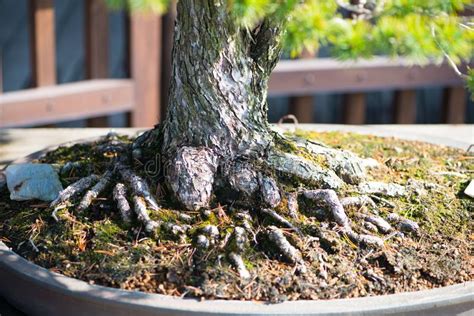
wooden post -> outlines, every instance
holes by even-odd
[[[416,124],[416,90],[399,90],[395,92],[395,94],[393,107],[394,111],[394,122],[398,124]]]
[[[314,112],[313,103],[314,99],[312,95],[303,95],[305,96],[291,97],[289,101],[289,113],[295,115],[300,123],[313,123],[313,116]],[[314,58],[316,54],[315,52],[311,52],[304,50],[300,57],[302,59],[310,59]]]
[[[161,19],[158,15],[139,13],[132,13],[131,20],[131,59],[132,77],[134,81],[135,89],[135,100],[134,109],[132,113],[132,126],[137,127],[151,127],[160,121],[160,79],[161,71],[160,67],[161,47]]]
[[[365,124],[366,97],[364,93],[353,93],[351,94],[346,94],[344,97],[344,117],[343,115],[344,124]]]
[[[458,86],[454,87],[449,87],[444,89],[443,106],[443,122],[451,124],[461,124],[465,122],[466,104],[467,93],[465,88],[462,86]]]
[[[168,93],[170,85],[172,68],[172,50],[173,44],[174,30],[176,15],[176,1],[172,1],[170,5],[169,10],[166,15],[163,16],[162,49],[162,61],[161,65],[162,69],[161,76],[161,116],[163,119],[166,114],[166,110],[168,103]]]
[[[42,87],[56,84],[55,50],[54,12],[53,0],[30,0],[31,27],[30,31],[31,43],[31,49],[33,86]]]
[[[85,0],[85,24],[86,70],[86,79],[99,79],[108,77],[108,10],[105,2],[101,0]],[[103,116],[101,117],[89,118],[87,121],[87,126],[92,127],[101,127],[108,126],[108,116]]]

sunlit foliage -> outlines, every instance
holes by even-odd
[[[250,30],[257,27],[265,19],[276,22],[284,22],[285,28],[283,44],[292,57],[298,56],[303,50],[316,51],[321,46],[327,46],[332,56],[343,60],[361,58],[368,58],[375,55],[405,56],[415,63],[440,62],[447,59],[454,65],[472,59],[474,55],[474,18],[460,15],[463,10],[472,5],[470,0],[314,0],[227,0],[229,15],[233,17],[239,27]],[[134,10],[164,12],[169,4],[170,0],[106,0],[111,7],[127,7]],[[468,74],[461,74],[472,87],[474,71],[468,71]]]

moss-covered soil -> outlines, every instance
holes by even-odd
[[[433,288],[471,280],[474,278],[472,248],[474,239],[473,224],[474,201],[462,193],[474,173],[474,157],[461,150],[416,142],[336,132],[322,133],[299,131],[296,135],[325,143],[333,147],[347,149],[363,157],[372,157],[383,165],[370,171],[370,180],[399,183],[410,188],[408,196],[401,198],[381,197],[387,202],[379,201],[379,213],[383,217],[392,211],[420,223],[419,234],[393,235],[378,235],[386,240],[382,249],[361,248],[339,234],[336,226],[310,214],[311,204],[300,202],[300,216],[295,223],[307,234],[316,238],[304,240],[287,230],[287,238],[302,251],[308,270],[306,274],[297,275],[294,265],[277,260],[258,231],[242,257],[252,276],[251,280],[243,282],[227,260],[225,237],[239,220],[228,205],[217,205],[208,212],[188,212],[192,217],[190,237],[179,239],[163,231],[151,236],[144,233],[137,222],[127,225],[122,222],[108,191],[101,195],[86,212],[77,213],[72,206],[59,212],[60,222],[53,221],[48,204],[40,201],[15,202],[10,200],[7,188],[0,190],[0,239],[20,255],[50,270],[91,283],[120,288],[187,297],[281,301],[303,299],[328,299],[376,295]],[[83,144],[68,148],[60,148],[40,160],[49,163],[62,163],[79,160],[92,163],[94,172],[101,175],[110,161],[110,157],[92,154],[94,144]],[[193,232],[208,224],[219,226],[221,238],[208,252],[198,255],[193,245]],[[162,198],[163,210],[151,213],[151,217],[175,223],[181,223],[171,204]],[[90,172],[87,168],[74,168],[61,176],[61,180],[65,186]],[[346,210],[352,221],[357,224],[357,214],[366,210],[353,208]],[[339,194],[343,196],[354,194],[352,186],[346,186]],[[255,215],[257,225],[268,224],[268,220]],[[286,211],[284,203],[278,209],[283,215]]]

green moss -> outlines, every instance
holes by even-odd
[[[118,239],[119,235],[123,233],[123,229],[118,225],[110,220],[111,219],[107,219],[99,222],[95,222],[93,226],[95,234],[95,239],[94,237],[95,242],[99,243],[103,243],[105,244],[114,242]]]

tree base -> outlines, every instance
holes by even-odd
[[[109,139],[90,146],[76,145],[77,154],[72,155],[63,149],[48,153],[43,162],[73,161],[94,149],[90,162],[96,174],[105,174],[100,178],[88,175],[88,164],[65,164],[62,178],[67,184],[77,183],[65,190],[52,207],[65,205],[54,214],[58,221],[49,220],[52,208],[22,214],[29,220],[15,228],[11,223],[19,218],[5,219],[1,234],[12,239],[17,246],[24,241],[19,250],[35,261],[49,268],[54,267],[66,274],[107,285],[177,295],[274,300],[348,297],[418,289],[471,279],[464,271],[469,271],[464,257],[469,251],[463,242],[468,235],[466,215],[469,200],[456,199],[452,206],[452,195],[460,189],[443,176],[434,176],[429,171],[435,167],[446,168],[437,158],[455,159],[462,153],[432,146],[368,138],[365,150],[369,148],[381,164],[364,175],[370,179],[360,184],[361,176],[347,172],[364,161],[351,154],[302,141],[289,153],[282,150],[265,164],[233,164],[218,181],[227,183],[209,197],[209,207],[192,211],[182,209],[202,207],[167,198],[166,189],[161,184],[165,176],[148,165],[141,165],[137,151],[126,155],[130,142],[112,134]],[[309,169],[307,146],[327,151],[334,160],[313,159],[320,167]],[[428,154],[429,167],[405,165],[401,159],[419,159],[409,146]],[[447,263],[441,269],[435,265],[439,245],[457,250],[443,258]],[[338,190],[315,188],[326,180],[337,178],[341,184]],[[192,164],[201,169],[186,168],[188,176],[212,169],[212,165]],[[335,167],[334,159],[354,159],[347,169]],[[348,136],[334,135],[342,145],[357,146]],[[195,157],[195,152],[183,150],[181,157]],[[274,162],[294,156],[283,166]],[[205,187],[206,178],[202,177],[196,187]],[[324,170],[308,177],[307,170]],[[85,270],[95,263],[102,262],[90,272]],[[111,165],[119,152],[122,158]],[[440,211],[447,220],[439,222]],[[317,135],[318,139],[329,139],[327,135]],[[457,240],[452,240],[453,231],[458,233]],[[382,184],[398,182],[402,186]],[[416,181],[406,179],[414,176],[419,177]],[[67,264],[79,261],[79,266]]]

